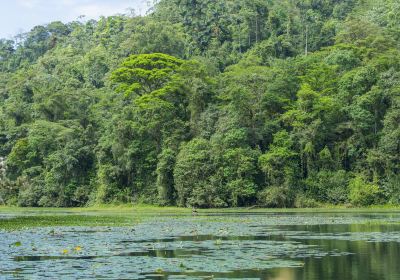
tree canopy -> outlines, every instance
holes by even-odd
[[[6,158],[6,171],[0,179],[0,200],[10,205],[31,206],[81,206],[99,203],[136,203],[204,207],[230,207],[256,205],[272,207],[312,207],[321,203],[365,205],[387,203],[400,204],[400,24],[397,1],[345,0],[282,1],[216,0],[160,0],[147,16],[120,15],[84,22],[76,21],[68,23],[55,22],[39,26],[10,40],[0,39],[0,156]]]

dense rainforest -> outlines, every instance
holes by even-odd
[[[360,206],[400,203],[400,0],[160,0],[144,17],[132,14],[69,23],[53,22],[10,39],[0,39],[0,156],[4,159],[0,182],[0,202],[7,205],[68,207],[105,203],[136,203],[204,207],[230,207],[256,205],[267,207],[313,207],[323,203]]]

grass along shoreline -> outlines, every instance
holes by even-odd
[[[129,227],[144,221],[164,217],[169,217],[176,216],[176,218],[192,216],[192,209],[188,208],[168,207],[161,207],[145,205],[98,205],[98,206],[75,208],[28,208],[0,206],[0,230],[13,231],[32,228],[47,227],[72,227],[76,226],[95,227]],[[364,213],[389,213],[400,212],[400,207],[385,205],[367,207],[365,208],[347,208],[344,206],[331,206],[323,208],[290,208],[282,209],[252,208],[254,209],[242,208],[212,209],[198,209],[198,215],[217,214],[231,214],[252,213],[256,214],[269,213]],[[229,220],[229,215],[226,219]],[[212,216],[209,221],[212,221]]]
[[[114,214],[127,212],[135,214],[156,214],[161,212],[165,214],[192,214],[192,208],[174,207],[165,207],[149,205],[140,205],[122,204],[118,205],[104,204],[95,206],[83,207],[61,208],[29,207],[0,206],[0,214],[9,212],[16,213],[27,213],[32,212],[38,214],[54,213],[75,214],[80,214],[97,213],[97,212]],[[343,205],[323,205],[322,207],[310,208],[251,208],[247,207],[229,208],[218,208],[196,209],[200,213],[207,213],[224,212],[228,213],[253,212],[315,212],[387,212],[400,211],[400,206],[392,205],[374,205],[366,207],[350,207]]]

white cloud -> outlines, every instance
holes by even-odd
[[[31,9],[37,7],[39,4],[40,6],[40,0],[17,0],[18,5],[24,8],[28,8]]]
[[[77,16],[84,15],[89,18],[97,18],[101,16],[108,16],[120,13],[126,13],[129,8],[134,8],[137,13],[144,13],[148,8],[146,0],[70,0],[59,0],[55,1],[43,0],[15,0],[19,7],[35,11],[33,10],[49,11],[53,10],[55,14],[58,14],[64,12],[64,16],[75,19]]]
[[[60,0],[59,3],[63,4],[61,5],[70,6],[76,4],[76,1],[74,0]]]
[[[58,21],[69,22],[78,19],[78,16],[85,15],[87,19],[97,19],[101,16],[108,16],[120,13],[131,13],[128,9],[133,8],[137,14],[143,14],[147,11],[149,7],[146,3],[153,0],[7,0],[1,1],[3,6],[0,10],[0,38],[5,37],[10,37],[23,31],[27,31],[36,25],[43,25],[53,21]]]

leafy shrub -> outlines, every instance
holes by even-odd
[[[16,187],[19,191],[18,198],[18,206],[25,207],[49,206],[53,206],[51,205],[39,205],[39,202],[43,196],[43,191],[39,184],[36,184],[30,180],[26,177],[19,177],[16,181]]]
[[[1,178],[0,181],[0,205],[17,205],[18,189],[15,182],[11,181],[6,178]]]
[[[321,202],[326,202],[334,204],[339,204],[346,203],[349,195],[349,191],[348,187],[349,181],[349,176],[344,170],[334,171],[330,171],[324,170],[317,173],[312,173],[305,181],[307,196]]]
[[[250,200],[251,198],[255,196],[256,190],[255,192],[256,186],[251,180],[241,179],[235,179],[237,180],[233,180],[227,184],[227,187],[230,193],[231,197],[230,202],[231,200],[231,205],[235,207],[242,205],[246,205],[246,200]]]
[[[383,182],[382,187],[384,195],[387,199],[389,203],[399,205],[400,203],[400,175],[391,175]]]
[[[375,203],[379,197],[380,193],[381,193],[379,188],[376,184],[372,183],[366,181],[364,177],[358,174],[355,178],[350,181],[349,188],[350,190],[349,199],[352,204],[356,206],[366,206],[371,205]]]
[[[302,194],[298,194],[295,199],[294,204],[295,207],[298,208],[315,208],[320,206],[320,205],[315,199],[307,197],[306,195]]]
[[[204,185],[197,185],[193,189],[191,194],[187,200],[186,206],[193,206],[201,208],[220,208],[229,206],[222,198],[221,194],[217,190],[214,185],[210,184],[206,184]]]
[[[178,196],[178,206],[185,206],[210,207],[215,197],[218,197],[218,193],[215,188],[210,182],[210,178],[212,177],[212,170],[211,149],[209,141],[202,139],[193,139],[193,140],[183,145],[179,154],[178,155],[176,165],[174,171],[174,178],[175,186]]]
[[[293,194],[291,190],[289,188],[285,187],[279,187],[273,186],[267,188],[261,192],[259,194],[258,198],[258,202],[261,206],[273,208],[284,208],[291,207],[293,204]]]

